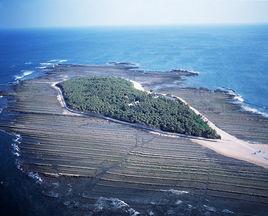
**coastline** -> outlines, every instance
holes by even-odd
[[[43,76],[36,79],[22,81],[14,86],[14,91],[3,116],[15,116],[14,122],[7,119],[0,121],[0,129],[21,135],[18,146],[21,153],[14,158],[18,161],[17,168],[24,171],[23,175],[30,176],[32,182],[40,187],[43,195],[59,202],[66,210],[73,205],[65,200],[78,201],[76,211],[83,211],[83,206],[88,205],[89,210],[93,210],[100,197],[112,197],[125,202],[143,215],[147,215],[146,210],[154,208],[152,202],[161,205],[167,205],[162,201],[167,199],[171,206],[181,207],[185,209],[196,208],[200,216],[208,210],[203,206],[212,206],[219,213],[227,209],[237,213],[236,206],[242,203],[246,205],[244,209],[239,209],[239,213],[255,213],[255,208],[262,209],[261,216],[265,211],[268,202],[267,185],[268,170],[255,164],[225,156],[199,144],[198,139],[184,136],[154,132],[141,129],[95,116],[76,115],[65,112],[64,101],[59,97],[60,91],[56,89],[55,84],[68,78],[80,76],[117,76],[140,83],[139,87],[144,87],[146,90],[163,83],[162,87],[173,86],[174,79],[179,80],[180,76],[171,73],[164,76],[160,73],[146,73],[108,66],[69,66],[59,65]],[[182,93],[181,89],[175,86],[179,94],[160,89],[159,93],[175,95],[183,99],[214,122],[215,118],[211,118],[211,114],[206,113],[200,105],[195,106]],[[221,93],[206,92],[209,108],[223,102],[227,97]],[[187,89],[187,95],[194,95],[193,101],[201,97],[195,93],[200,91]],[[212,111],[216,113],[216,118],[222,117],[232,109],[226,108],[221,115],[213,107]],[[236,110],[231,119],[240,118]],[[215,104],[214,99],[223,99]],[[205,195],[205,201],[198,198]],[[39,176],[43,182],[38,182]]]
[[[236,104],[240,106],[242,111],[251,113],[260,115],[266,118],[268,118],[268,113],[266,112],[264,112],[256,108],[255,108],[249,104],[245,102],[244,98],[234,90],[233,89],[225,88],[218,88],[213,91],[215,92],[222,92],[228,95],[232,98],[234,104]]]
[[[105,116],[101,114],[97,114],[92,112],[81,112],[83,111],[74,110],[66,105],[64,98],[61,88],[56,85],[61,82],[54,82],[50,84],[52,88],[56,89],[58,93],[57,98],[58,101],[63,109],[62,114],[65,115],[75,116],[94,117],[109,121],[110,122],[116,123],[124,125],[131,127],[154,134],[155,134],[172,138],[178,138],[182,137],[192,139],[190,138],[197,139],[203,139],[210,140],[210,139],[202,137],[188,135],[176,133],[162,131],[162,130],[148,126],[136,123],[132,123],[120,120]],[[145,91],[148,93],[150,92],[145,90],[144,89],[141,84],[135,81],[131,80],[128,81],[131,81],[138,90]],[[216,139],[211,139],[212,141]]]
[[[200,137],[196,137],[179,134],[169,133],[158,130],[155,130],[151,128],[143,127],[136,125],[137,128],[149,130],[150,133],[156,134],[162,136],[174,138],[175,137],[180,137],[182,136],[187,137],[193,141],[203,146],[213,150],[222,155],[236,159],[243,160],[263,167],[268,169],[268,144],[260,144],[256,145],[246,141],[237,138],[231,135],[219,128],[212,122],[206,117],[196,109],[191,106],[183,99],[177,96],[172,95],[190,107],[197,115],[201,115],[204,121],[208,122],[209,126],[217,132],[221,137],[221,139],[208,139]],[[79,111],[75,112],[68,108],[64,100],[61,89],[55,85],[60,82],[55,82],[50,85],[54,88],[57,88],[59,94],[58,94],[57,98],[61,105],[64,109],[63,114],[72,115],[79,115]],[[144,91],[150,93],[138,82],[133,80],[129,80],[134,86],[137,90]],[[103,116],[103,118],[107,120],[111,120],[123,124],[132,125],[134,124],[124,122]]]

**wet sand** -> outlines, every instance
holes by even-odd
[[[20,134],[22,139],[19,146],[21,155],[19,159],[25,172],[32,171],[37,172],[44,180],[44,185],[56,181],[63,185],[57,188],[53,187],[54,197],[60,201],[78,215],[85,211],[83,206],[88,205],[86,211],[93,211],[100,197],[117,198],[126,202],[134,209],[145,215],[151,210],[157,215],[164,215],[166,206],[179,208],[180,204],[176,204],[181,199],[183,203],[202,206],[194,210],[202,214],[209,210],[204,207],[204,203],[217,206],[217,212],[223,214],[223,202],[231,211],[247,214],[264,215],[267,210],[268,198],[268,170],[260,166],[221,155],[199,144],[197,140],[190,139],[186,137],[164,137],[128,126],[93,117],[74,115],[68,114],[59,102],[58,92],[51,84],[75,76],[118,76],[139,82],[147,88],[152,89],[162,83],[165,88],[159,89],[160,92],[171,92],[182,98],[206,116],[220,128],[229,132],[236,126],[232,123],[228,131],[228,122],[237,122],[239,128],[234,132],[243,135],[241,127],[259,127],[263,132],[261,140],[267,141],[267,121],[260,118],[251,117],[251,124],[244,124],[249,120],[241,118],[239,111],[227,108],[220,114],[215,114],[217,110],[213,101],[222,98],[221,102],[225,104],[225,95],[211,93],[206,109],[202,109],[201,102],[193,104],[194,98],[197,90],[187,90],[174,87],[182,80],[179,74],[144,73],[115,66],[82,66],[60,65],[44,76],[37,79],[22,82],[14,88],[14,100],[10,100],[8,108],[4,111],[4,115],[10,117],[0,121],[0,128],[10,132]],[[71,200],[79,200],[78,208],[67,202]],[[53,197],[50,186],[48,191],[44,190],[44,194]],[[184,211],[193,211],[191,207],[185,205]],[[243,137],[251,137],[252,128]],[[69,183],[72,187],[72,192],[67,193]],[[190,193],[181,195],[179,191],[187,191]],[[219,116],[222,121],[214,121]],[[218,123],[224,121],[224,115],[227,123]],[[231,112],[232,118],[228,117]]]

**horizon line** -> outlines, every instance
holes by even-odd
[[[14,27],[10,27],[0,26],[0,29],[5,30],[11,29],[17,30],[15,29],[21,30],[26,29],[24,30],[31,29],[61,29],[80,28],[137,28],[156,27],[178,27],[197,26],[195,27],[202,26],[248,26],[252,25],[253,26],[264,25],[268,25],[268,22],[253,22],[247,23],[241,22],[243,23],[192,23],[172,24],[144,24],[140,25],[136,24],[124,25],[90,25],[64,26],[30,26]]]

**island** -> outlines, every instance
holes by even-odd
[[[44,199],[57,203],[60,211],[67,211],[66,215],[100,215],[104,211],[113,210],[112,215],[149,215],[150,211],[157,215],[165,215],[168,210],[180,212],[184,215],[236,215],[240,206],[239,215],[267,215],[268,193],[267,187],[268,169],[268,119],[260,115],[243,111],[238,103],[232,103],[234,95],[227,92],[210,90],[202,88],[186,88],[183,84],[186,74],[181,70],[160,72],[131,69],[125,64],[113,65],[97,65],[60,64],[46,68],[42,76],[27,80],[17,82],[6,91],[1,93],[7,100],[7,107],[0,115],[0,129],[8,132],[12,137],[11,154],[22,178],[12,182],[19,183],[16,188],[8,187],[14,190],[14,194],[25,192],[21,187],[30,176],[29,187],[37,187]],[[108,86],[105,80],[114,80],[124,85],[123,99],[126,108],[133,110],[142,105],[142,100],[135,95],[141,95],[156,102],[162,98],[173,104],[169,106],[185,107],[185,111],[201,115],[203,120],[220,135],[222,139],[214,139],[166,132],[151,126],[145,129],[146,123],[133,123],[105,116],[103,112],[92,112],[93,104],[79,108],[79,101],[72,106],[70,102],[58,86],[76,81],[77,94],[74,99],[82,100],[82,93],[77,91],[85,87],[80,82],[91,79],[103,80],[103,85],[99,90],[94,86],[87,86],[85,94],[99,93],[108,98],[105,89],[114,88],[112,94],[117,95],[120,89],[117,85]],[[34,196],[29,196],[29,200],[23,202],[32,202]],[[187,120],[196,120],[190,118],[186,114]],[[142,88],[146,91],[135,91]],[[164,210],[158,206],[166,206]],[[165,113],[171,111],[165,108]]]
[[[219,139],[220,137],[214,129],[210,128],[208,124],[203,120],[202,116],[197,114],[178,98],[161,94],[147,92],[136,89],[134,85],[131,81],[117,77],[84,77],[80,78],[70,79],[57,84],[57,85],[62,91],[67,106],[71,109],[86,112],[91,112],[126,122],[143,125],[169,132],[215,139]]]

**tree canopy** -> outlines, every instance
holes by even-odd
[[[207,138],[221,138],[214,129],[210,128],[208,124],[198,115],[191,110],[189,106],[177,99],[157,94],[151,94],[135,89],[133,83],[125,79],[114,77],[95,77],[91,78],[83,77],[68,80],[58,84],[61,89],[67,105],[71,109],[96,113],[119,120],[128,122],[141,124],[162,130],[162,131],[178,133],[195,136],[201,136]]]

